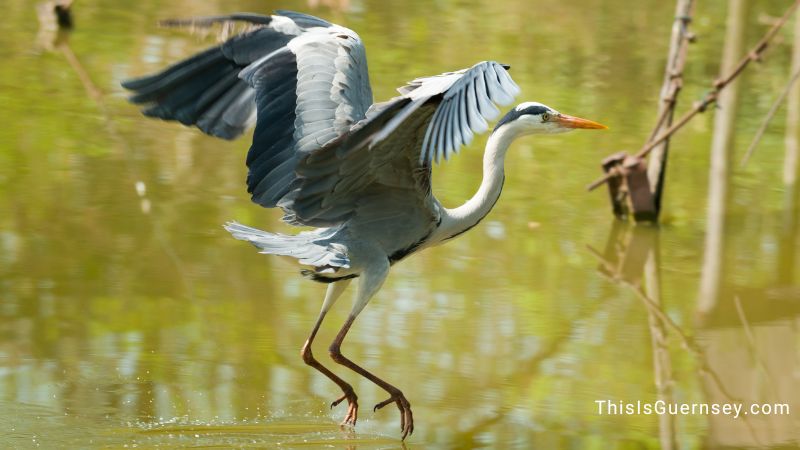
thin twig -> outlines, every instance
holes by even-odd
[[[103,100],[103,93],[94,83],[89,74],[70,47],[66,42],[59,46],[62,53],[69,64],[75,72],[89,97],[100,107],[101,111],[109,126],[113,126],[113,122],[109,120],[107,108]]]
[[[665,124],[669,126],[669,120],[676,104],[678,94],[682,87],[682,77],[687,58],[689,44],[693,41],[694,37],[688,30],[694,6],[694,2],[690,0],[678,7],[680,15],[675,19],[679,28],[673,31],[672,40],[670,47],[670,59],[665,68],[665,79],[662,89],[661,100],[667,104],[661,112],[649,137],[648,142],[654,139]]]
[[[739,296],[737,294],[734,298],[734,303],[736,311],[742,325],[743,331],[749,345],[752,356],[757,362],[758,368],[763,372],[765,376],[770,382],[766,384],[772,391],[774,395],[778,396],[778,394],[774,387],[776,385],[775,381],[767,367],[767,365],[761,357],[759,353],[758,348],[754,334],[745,313]]]
[[[643,158],[662,142],[679,130],[697,114],[703,112],[712,104],[716,102],[719,92],[731,83],[734,79],[740,75],[751,62],[759,60],[764,52],[768,47],[771,40],[789,19],[794,11],[800,4],[800,0],[796,0],[786,11],[783,15],[752,49],[746,54],[729,74],[714,81],[711,90],[675,123],[657,137],[644,145],[634,157]],[[618,170],[611,170],[604,175],[587,186],[587,190],[590,192],[618,175]]]
[[[677,0],[676,7],[676,16],[671,35],[669,52],[660,94],[659,117],[648,138],[648,142],[654,139],[664,129],[672,125],[678,101],[678,96],[683,87],[683,73],[686,65],[689,46],[694,40],[694,35],[689,30],[693,15],[696,1],[692,0]],[[654,147],[653,154],[648,162],[647,169],[648,184],[653,196],[656,216],[659,212],[665,178],[669,148],[669,139]]]
[[[617,274],[613,264],[607,260],[598,252],[590,247],[591,252],[605,267],[610,268],[616,274],[611,278],[617,283],[628,288],[632,292],[641,300],[649,312],[652,314],[660,321],[680,339],[682,347],[696,358],[699,365],[698,372],[708,375],[719,391],[729,402],[741,402],[741,399],[734,396],[727,390],[721,378],[710,366],[707,361],[707,356],[704,349],[698,344],[693,337],[685,333],[682,328],[663,311],[661,306],[648,296],[640,286],[629,281]]]
[[[755,149],[759,144],[770,123],[790,92],[793,86],[800,76],[800,69],[794,73],[781,93],[776,99],[763,121],[741,162],[742,167],[746,166]]]

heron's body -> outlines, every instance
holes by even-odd
[[[446,158],[471,141],[474,132],[487,131],[489,121],[499,113],[494,103],[508,104],[519,91],[503,65],[485,61],[465,70],[417,79],[399,89],[401,95],[386,102],[373,104],[363,44],[354,32],[312,16],[284,11],[271,16],[240,14],[172,23],[202,25],[234,20],[249,22],[253,28],[152,76],[124,82],[123,86],[136,92],[131,101],[148,104],[147,115],[194,125],[207,133],[227,139],[237,137],[255,121],[255,131],[247,159],[247,186],[254,202],[266,207],[281,207],[286,222],[314,228],[295,235],[274,234],[232,222],[225,226],[236,238],[250,242],[264,253],[294,258],[304,267],[303,274],[314,280],[329,283],[321,311],[302,353],[304,361],[338,384],[345,394],[333,404],[347,400],[349,407],[344,423],[355,424],[359,404],[351,386],[314,359],[310,346],[325,315],[352,280],[358,278],[358,293],[347,321],[329,349],[332,358],[382,387],[391,395],[375,409],[394,403],[400,408],[403,437],[414,430],[411,409],[402,392],[341,355],[340,344],[358,314],[384,282],[391,266],[413,253],[455,238],[476,225],[492,208],[503,190],[505,153],[515,138],[532,133],[557,133],[576,128],[603,128],[600,124],[564,115],[539,103],[523,103],[507,114],[493,131],[484,153],[483,180],[475,195],[457,208],[447,209],[431,194],[431,165]]]
[[[309,265],[314,268],[303,273],[314,280],[327,283],[357,277],[364,268],[363,261],[370,261],[375,257],[386,259],[391,265],[423,249],[437,245],[459,236],[473,227],[487,214],[500,196],[504,179],[502,161],[498,161],[498,165],[491,166],[489,177],[473,202],[456,209],[445,208],[431,192],[420,198],[405,195],[403,187],[387,187],[374,195],[381,200],[361,209],[356,217],[336,226],[319,228],[292,236],[273,234],[231,222],[226,227],[235,237],[248,241],[268,253],[291,257],[305,262],[314,256],[322,259]],[[500,159],[487,152],[490,159]],[[386,179],[392,174],[388,173],[382,179]]]

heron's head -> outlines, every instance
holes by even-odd
[[[504,116],[495,127],[495,131],[505,127],[519,135],[532,134],[553,134],[566,132],[581,128],[586,129],[607,129],[606,126],[593,121],[572,116],[561,113],[556,110],[538,102],[526,102],[518,105]]]

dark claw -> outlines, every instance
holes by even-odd
[[[405,397],[399,390],[389,398],[375,405],[373,409],[374,412],[384,407],[389,404],[394,403],[396,404],[400,412],[400,424],[402,435],[402,440],[404,440],[408,435],[413,434],[414,427],[413,422],[413,415],[410,406],[410,404]]]
[[[374,412],[375,412],[380,409],[381,409],[387,405],[392,403],[396,401],[394,398],[390,398],[386,400],[379,403],[374,406],[373,411]]]
[[[358,405],[357,401],[357,397],[354,392],[350,391],[351,392],[345,392],[342,396],[331,403],[331,409],[341,403],[342,401],[347,400],[348,404],[348,409],[344,419],[340,426],[344,427],[347,426],[355,426],[357,419]]]
[[[332,409],[339,404],[348,397],[345,396],[347,395],[342,395],[341,397],[331,403],[330,408]]]

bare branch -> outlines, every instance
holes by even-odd
[[[769,124],[789,94],[793,86],[800,76],[800,70],[797,70],[790,79],[784,89],[774,102],[756,133],[755,136],[741,162],[742,167],[746,166],[754,151],[760,142]]]
[[[643,146],[635,156],[641,158],[647,155],[657,146],[679,130],[696,115],[703,112],[711,105],[716,102],[719,92],[737,78],[751,62],[760,60],[772,39],[788,20],[800,4],[800,0],[796,0],[786,11],[783,15],[752,49],[746,54],[729,74],[714,81],[711,90],[675,123]],[[592,191],[617,175],[615,171],[611,171],[588,185],[587,190]]]

